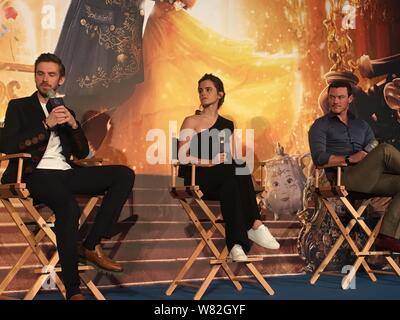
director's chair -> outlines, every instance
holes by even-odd
[[[221,252],[214,243],[212,237],[218,231],[221,236],[225,238],[225,229],[223,225],[223,221],[212,212],[206,203],[203,198],[203,194],[199,186],[195,184],[195,175],[196,165],[191,165],[191,185],[176,186],[176,181],[179,164],[177,161],[172,164],[172,174],[170,190],[171,196],[179,201],[186,213],[190,221],[195,227],[201,236],[201,240],[196,247],[166,291],[166,295],[170,296],[179,285],[189,285],[184,279],[186,274],[204,249],[208,248],[214,256],[208,260],[211,268],[207,275],[202,282],[199,288],[194,296],[194,300],[200,300],[220,269],[224,271],[237,290],[241,290],[242,286],[239,280],[230,267],[230,265],[233,261],[228,257],[228,248],[225,246]],[[274,291],[254,265],[253,262],[262,261],[263,257],[249,257],[247,261],[238,263],[244,264],[269,295],[273,295]],[[198,205],[201,210],[200,213],[193,210],[193,205]],[[206,215],[205,219],[198,217],[202,212]],[[211,224],[211,227],[206,227],[205,224]],[[243,280],[251,281],[251,279],[240,279]]]
[[[23,298],[26,300],[30,300],[34,298],[42,286],[51,278],[62,294],[65,299],[65,287],[57,273],[61,272],[61,268],[57,265],[59,258],[57,250],[48,259],[41,247],[41,242],[47,237],[52,245],[57,246],[56,241],[56,236],[52,228],[56,219],[54,214],[45,220],[38,210],[41,206],[35,206],[27,188],[25,183],[21,182],[23,163],[23,159],[30,158],[31,154],[21,153],[0,156],[0,162],[13,159],[18,159],[18,170],[16,182],[8,184],[0,184],[0,199],[6,210],[29,245],[24,251],[18,260],[7,274],[0,284],[0,297],[8,286],[22,268],[29,257],[33,254],[39,260],[40,268],[33,270],[39,276]],[[95,267],[88,265],[79,265],[79,276],[90,292],[99,300],[104,300],[105,298],[94,284],[84,273],[84,271],[93,270]],[[80,217],[79,227],[81,227],[97,203],[101,196],[92,196],[85,206]],[[100,165],[102,160],[92,159],[76,161],[81,165]],[[28,215],[30,221],[25,221],[24,213]],[[33,231],[28,227],[32,225],[36,228]],[[24,212],[23,213],[18,209],[22,206]]]
[[[373,282],[377,281],[375,274],[395,274],[400,276],[400,269],[392,257],[390,251],[372,251],[371,248],[379,232],[383,219],[384,215],[380,216],[378,221],[373,230],[366,224],[363,214],[375,195],[356,192],[350,192],[346,190],[345,186],[341,184],[342,172],[342,168],[346,166],[344,164],[340,166],[327,166],[317,167],[315,171],[315,185],[312,191],[315,192],[322,203],[339,229],[340,235],[324,259],[311,277],[310,283],[315,285],[321,274],[325,274],[338,275],[338,273],[325,271],[325,269],[336,254],[345,240],[348,244],[356,258],[348,274],[345,275],[342,281],[342,289],[348,289],[356,273],[361,266],[365,269],[366,273]],[[383,256],[395,272],[371,269],[366,260],[368,256]],[[336,184],[332,184],[324,186],[319,186],[320,171],[327,168],[336,168]],[[360,250],[356,242],[349,234],[357,224],[368,238],[363,246]],[[335,207],[329,199],[337,199],[345,207],[347,212],[350,216],[350,220],[345,227]],[[353,204],[357,200],[362,201],[357,210]]]

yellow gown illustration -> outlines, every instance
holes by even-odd
[[[255,46],[249,41],[239,41],[226,38],[203,25],[184,10],[177,11],[164,3],[156,3],[147,23],[143,39],[144,51],[144,65],[145,81],[137,86],[131,97],[116,109],[111,120],[112,127],[97,154],[113,161],[127,164],[136,169],[137,173],[154,174],[169,174],[169,165],[157,165],[149,164],[146,158],[146,152],[155,141],[146,141],[146,136],[149,130],[157,128],[165,131],[167,159],[169,147],[168,134],[170,121],[176,121],[178,130],[185,116],[193,114],[198,107],[197,81],[206,73],[214,73],[224,81],[226,93],[225,102],[221,109],[221,114],[233,120],[237,129],[254,129],[255,158],[263,160],[273,156],[275,141],[285,145],[297,121],[299,105],[298,92],[299,82],[296,77],[298,60],[295,54],[281,55],[270,55],[255,52]]]

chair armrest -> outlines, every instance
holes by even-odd
[[[18,159],[18,163],[17,176],[16,183],[21,183],[22,176],[23,170],[23,159],[30,158],[31,158],[31,154],[25,153],[16,153],[18,154],[14,154],[2,155],[0,157],[0,162],[7,160],[14,159]]]
[[[4,155],[0,156],[0,161],[3,161],[13,159],[30,158],[31,158],[31,154],[25,153],[18,153],[16,154],[12,154]]]
[[[349,166],[345,163],[341,164],[335,165],[328,165],[316,166],[317,169],[334,168],[341,167],[345,167]]]
[[[317,187],[318,189],[319,183],[319,170],[322,170],[328,168],[336,168],[337,170],[336,182],[336,186],[340,186],[342,181],[341,182],[342,174],[342,168],[349,166],[345,163],[341,163],[343,164],[332,165],[328,165],[328,164],[321,166],[316,166],[315,175],[315,187]]]
[[[179,160],[173,160],[172,164],[171,162],[172,166],[177,167],[181,164],[180,163]]]
[[[265,161],[261,161],[260,166],[260,184],[262,189],[265,190],[266,186],[266,175],[264,175],[264,171],[267,164],[267,160],[263,160]]]
[[[101,158],[97,158],[93,157],[93,158],[84,159],[74,160],[73,163],[77,165],[86,167],[91,166],[99,166],[103,165],[103,162],[106,161],[105,159]]]
[[[172,188],[176,187],[176,180],[178,173],[178,168],[180,164],[181,163],[177,160],[174,160],[171,164],[171,186]],[[194,186],[195,184],[195,170],[197,166],[196,164],[187,164],[191,166],[191,174],[192,178],[191,181],[192,181],[191,185]]]

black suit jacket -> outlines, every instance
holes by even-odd
[[[38,98],[37,92],[28,97],[10,100],[6,113],[4,127],[1,134],[0,151],[7,154],[18,153],[29,153],[32,157],[28,159],[24,160],[23,173],[23,179],[27,174],[32,173],[42,158],[46,149],[50,135],[50,131],[45,128],[43,121],[46,117]],[[62,149],[62,153],[71,165],[71,154],[79,159],[85,158],[89,152],[88,143],[86,138],[79,123],[78,128],[74,130],[69,125],[61,126],[57,126],[56,130],[60,138]],[[2,183],[8,183],[15,182],[17,174],[18,160],[11,160],[2,178]],[[69,109],[72,115],[76,115]]]

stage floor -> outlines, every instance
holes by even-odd
[[[322,276],[318,282],[314,285],[309,284],[310,274],[302,275],[278,277],[270,277],[266,278],[268,282],[275,291],[275,295],[271,296],[267,295],[258,284],[252,283],[244,283],[242,292],[235,290],[231,283],[226,280],[217,280],[213,282],[203,297],[203,301],[208,300],[396,300],[400,299],[400,277],[390,276],[384,275],[378,276],[378,281],[374,283],[370,281],[366,274],[359,272],[353,285],[353,289],[343,290],[341,287],[341,277],[329,276]],[[175,291],[172,296],[168,297],[164,294],[169,284],[159,284],[155,285],[134,286],[122,288],[106,288],[100,289],[108,300],[191,300],[197,288],[187,287],[178,287]],[[57,293],[40,293],[36,298],[42,300],[57,300],[62,299],[61,295]],[[89,295],[85,296],[90,299]]]

